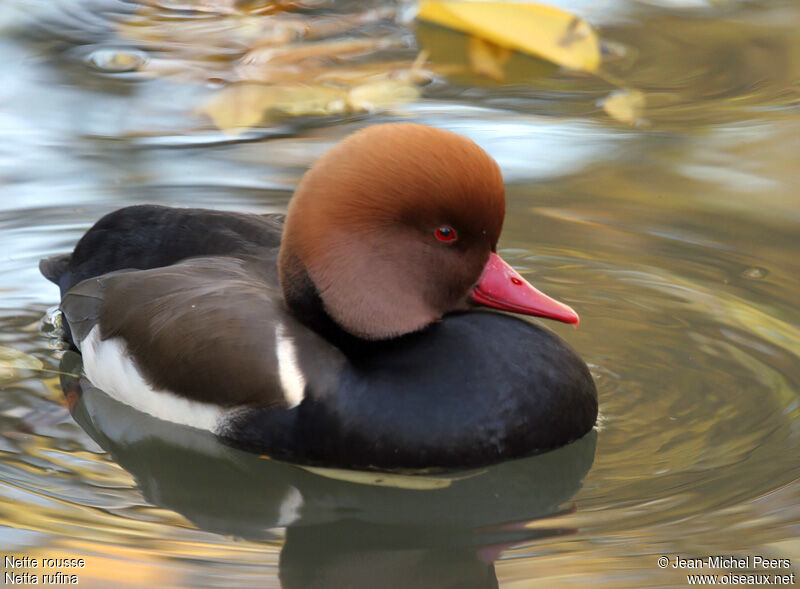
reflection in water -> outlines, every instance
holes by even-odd
[[[272,461],[222,445],[208,433],[164,422],[124,406],[73,374],[80,374],[80,356],[67,351],[61,364],[61,383],[76,421],[134,477],[149,502],[178,512],[199,527],[220,534],[256,540],[271,540],[278,525],[287,527],[280,557],[280,578],[285,588],[338,587],[497,587],[493,563],[503,549],[527,544],[533,540],[575,532],[568,528],[525,528],[530,521],[556,513],[578,490],[594,459],[596,432],[558,451],[481,470],[446,475],[410,476],[364,473],[370,482],[356,482],[354,472],[349,475],[326,469],[308,469]]]

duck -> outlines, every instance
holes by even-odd
[[[595,426],[598,409],[597,390],[588,367],[573,348],[553,332],[521,316],[550,319],[578,326],[579,317],[572,308],[538,291],[496,253],[505,215],[505,187],[499,166],[481,147],[466,137],[434,127],[406,122],[372,125],[351,134],[316,160],[297,185],[285,214],[257,214],[153,205],[132,205],[104,215],[78,241],[73,251],[41,260],[40,272],[60,288],[65,337],[81,354],[85,378],[114,399],[165,421],[208,431],[224,443],[283,462],[351,469],[398,471],[475,468],[551,450],[581,438]]]

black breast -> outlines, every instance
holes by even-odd
[[[584,435],[593,427],[597,414],[597,392],[587,366],[567,344],[551,332],[521,320],[496,313],[475,312],[449,316],[423,332],[374,345],[350,356],[351,362],[341,370],[336,389],[316,396],[313,390],[299,407],[289,411],[250,411],[229,424],[224,436],[235,444],[291,461],[363,468],[473,467],[528,455],[561,446]]]

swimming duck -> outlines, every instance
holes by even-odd
[[[496,249],[505,213],[504,183],[495,161],[468,138],[419,124],[397,123],[371,126],[348,137],[317,160],[298,184],[285,217],[144,205],[122,208],[103,217],[80,239],[72,253],[42,260],[41,273],[60,287],[68,335],[82,355],[85,374],[94,385],[120,401],[165,420],[207,430],[235,446],[291,462],[363,469],[468,468],[547,451],[581,437],[593,427],[597,414],[597,391],[586,365],[567,343],[546,329],[507,314],[476,310],[479,306],[577,324],[575,311],[539,292],[498,256]]]

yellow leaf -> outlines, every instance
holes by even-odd
[[[282,116],[326,116],[357,112],[372,112],[417,99],[420,93],[409,74],[402,79],[387,79],[367,82],[349,89],[320,84],[269,85],[246,83],[229,86],[211,97],[206,103],[197,108],[197,112],[208,116],[220,130],[234,137],[275,115]]]
[[[498,82],[506,81],[502,66],[510,59],[511,51],[506,48],[484,40],[478,37],[470,37],[469,42],[468,53],[470,68],[474,73],[488,77]]]
[[[576,16],[554,7],[537,4],[522,4],[506,2],[460,2],[427,0],[421,3],[418,19],[461,31],[490,41],[495,44],[539,57],[568,68],[592,72],[597,70],[600,63],[600,48],[596,33],[589,24]]]
[[[43,370],[43,364],[40,360],[30,355],[15,349],[3,346],[0,346],[0,381],[12,380],[18,376],[20,371],[25,370]]]
[[[623,90],[615,91],[602,101],[602,106],[608,115],[619,121],[628,124],[634,124],[640,121],[646,104],[645,96],[641,91],[635,90],[627,89]]]
[[[198,112],[208,115],[218,128],[229,135],[236,136],[261,122],[272,112],[293,116],[308,115],[327,115],[343,113],[346,109],[346,92],[340,89],[321,85],[311,86],[300,85],[288,86],[268,86],[256,84],[238,84],[226,88],[213,96],[209,101],[199,107]]]
[[[356,86],[348,92],[348,104],[353,111],[360,112],[372,112],[391,107],[398,104],[413,101],[419,97],[420,91],[411,81],[395,80],[383,80]]]

